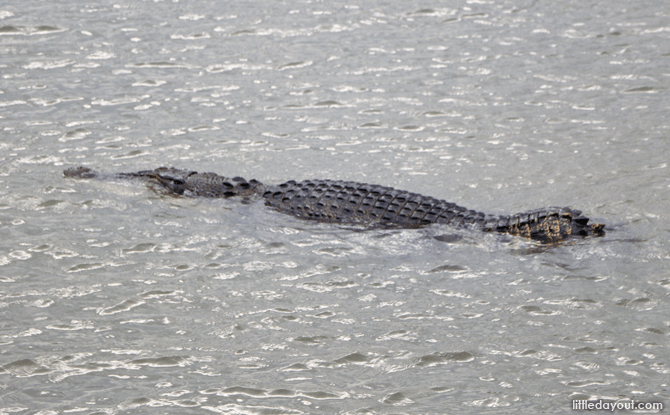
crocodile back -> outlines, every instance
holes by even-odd
[[[327,222],[413,227],[418,227],[434,223],[461,225],[474,223],[483,224],[486,218],[484,214],[438,199],[389,187],[346,181],[318,180],[306,180],[301,182],[289,181],[276,186],[268,186],[263,194],[266,204],[281,212],[302,218]]]
[[[555,207],[535,210],[507,216],[488,215],[431,197],[383,186],[347,181],[317,180],[307,180],[299,182],[289,181],[276,186],[266,186],[263,193],[266,204],[283,213],[289,214],[300,218],[332,223],[395,226],[405,228],[419,227],[435,223],[456,226],[470,225],[488,232],[496,232],[522,236],[546,243],[559,241],[572,236],[600,236],[604,234],[602,224],[588,225],[589,219],[576,210],[565,207],[561,208]]]

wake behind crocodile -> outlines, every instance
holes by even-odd
[[[572,237],[604,236],[604,224],[594,224],[578,210],[567,207],[550,207],[509,215],[493,215],[471,210],[443,200],[389,187],[349,181],[319,180],[288,181],[277,185],[266,185],[256,180],[246,180],[240,177],[229,178],[213,173],[199,173],[195,171],[162,167],[157,169],[128,173],[103,174],[86,167],[75,167],[64,170],[65,177],[85,179],[134,179],[144,181],[157,193],[173,196],[219,198],[239,197],[245,200],[262,199],[266,205],[277,211],[303,219],[338,224],[355,224],[369,226],[407,228],[417,228],[435,224],[443,224],[458,227],[470,226],[486,232],[495,232],[521,236],[544,243],[555,243]]]

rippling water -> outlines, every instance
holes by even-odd
[[[669,402],[670,328],[668,124],[670,35],[668,12],[654,2],[457,1],[447,4],[305,2],[25,2],[0,6],[0,344],[0,414],[42,413],[398,414],[571,412],[573,398]],[[303,221],[235,200],[202,200],[161,197],[140,184],[65,180],[62,169],[81,164],[103,171],[133,171],[167,165],[274,183],[291,179],[324,178],[364,181],[419,192],[496,215],[552,205],[571,205],[608,226],[607,236],[547,248],[514,238],[440,227],[419,230],[365,231]]]

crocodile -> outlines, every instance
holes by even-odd
[[[195,171],[164,167],[130,173],[103,174],[86,167],[72,167],[64,171],[64,177],[86,179],[137,179],[145,182],[156,192],[172,196],[218,198],[240,197],[246,201],[261,199],[268,206],[277,211],[307,220],[340,224],[349,224],[378,227],[417,228],[433,224],[444,224],[459,227],[470,226],[486,232],[494,232],[520,236],[544,243],[556,243],[570,238],[605,235],[604,225],[599,223],[589,224],[590,219],[583,215],[581,211],[567,207],[554,207],[539,209],[511,215],[492,215],[465,208],[444,200],[383,186],[350,181],[328,180],[317,180],[289,181],[276,185],[266,185],[254,179],[248,181],[241,177],[228,178],[214,173],[199,173]]]

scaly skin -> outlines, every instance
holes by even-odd
[[[581,211],[554,207],[505,216],[488,215],[461,207],[443,200],[382,186],[354,182],[323,180],[290,181],[277,185],[265,185],[255,180],[247,181],[240,177],[228,178],[212,173],[206,173],[162,167],[157,169],[130,173],[102,174],[85,167],[68,168],[64,173],[65,177],[80,178],[139,179],[145,181],[156,191],[175,196],[222,198],[237,196],[245,198],[260,197],[265,200],[265,204],[280,212],[309,220],[334,223],[409,228],[416,228],[436,223],[458,226],[470,225],[487,232],[496,232],[522,236],[545,243],[557,242],[571,237],[604,236],[604,224],[588,224],[589,218],[581,215]]]

